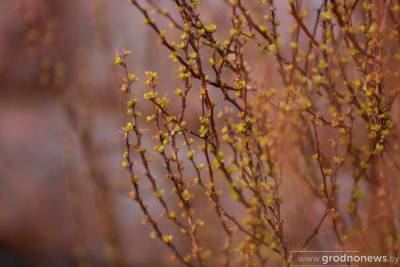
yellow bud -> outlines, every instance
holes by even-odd
[[[326,11],[321,13],[321,18],[324,20],[328,21],[332,19],[332,13],[330,11]]]
[[[156,239],[157,237],[157,233],[153,231],[153,232],[150,233],[150,238],[152,239]]]
[[[163,234],[162,239],[165,243],[172,243],[173,240],[173,236],[171,235],[164,235]]]
[[[125,161],[123,161],[121,165],[123,169],[124,168],[126,169],[129,168],[129,162]]]
[[[115,56],[114,61],[115,64],[119,65],[123,63],[122,58],[119,56]]]
[[[189,201],[191,199],[191,195],[187,189],[185,189],[182,193],[182,197],[185,201]]]

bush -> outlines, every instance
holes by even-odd
[[[398,253],[398,178],[399,173],[396,117],[399,50],[399,4],[387,1],[320,1],[316,10],[313,6],[303,9],[299,1],[290,0],[288,5],[290,17],[285,17],[285,7],[271,0],[264,0],[259,3],[237,0],[225,1],[226,21],[212,21],[201,1],[175,1],[170,11],[149,0],[147,5],[139,1],[133,0],[132,4],[140,11],[146,24],[157,34],[159,44],[168,50],[178,72],[179,88],[165,88],[157,72],[145,72],[144,84],[128,69],[129,50],[117,51],[115,61],[125,73],[121,90],[127,97],[128,122],[122,129],[125,147],[122,165],[128,171],[133,187],[131,194],[144,215],[144,222],[150,226],[152,238],[161,240],[172,252],[174,257],[186,266],[262,266],[269,261],[290,266],[290,251],[316,248],[365,249],[359,237],[372,227],[374,231],[366,238],[373,248],[392,255]],[[152,209],[155,200],[159,203],[163,216],[159,217]],[[293,210],[296,205],[311,212],[305,214]],[[297,232],[305,222],[306,233]],[[290,25],[288,33],[281,24]],[[139,95],[144,85],[145,91],[143,96]],[[166,31],[167,23],[171,29]],[[320,244],[324,239],[326,246]]]

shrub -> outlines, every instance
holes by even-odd
[[[127,95],[128,122],[122,129],[125,147],[122,165],[129,173],[133,188],[131,196],[138,204],[152,230],[151,237],[162,241],[182,264],[188,266],[261,266],[270,260],[279,262],[284,266],[290,266],[290,251],[308,249],[324,228],[335,237],[327,240],[343,249],[347,249],[366,228],[374,224],[374,215],[382,219],[374,232],[382,250],[395,255],[398,251],[398,213],[393,213],[397,206],[398,144],[394,112],[397,92],[399,49],[399,4],[388,1],[320,1],[317,9],[303,9],[297,0],[288,1],[290,30],[287,35],[279,18],[285,13],[273,0],[264,0],[257,4],[239,0],[226,1],[225,9],[230,29],[211,21],[200,1],[175,0],[173,8],[169,11],[148,0],[148,7],[139,0],[131,2],[144,17],[144,22],[158,35],[159,43],[170,52],[170,57],[178,69],[179,88],[164,90],[175,93],[162,94],[162,83],[157,72],[146,72],[143,85],[128,67],[129,51],[123,50],[116,53],[114,62],[125,70],[121,91]],[[323,210],[311,220],[311,224],[300,242],[289,234],[302,220],[300,216],[289,216],[286,201],[304,201],[303,194],[310,194],[314,202],[322,204]],[[164,215],[161,219],[145,203],[152,195],[159,204]],[[304,185],[301,192],[285,192],[284,188],[300,182]],[[211,242],[206,229],[215,228],[218,223],[218,240]],[[168,33],[164,28],[165,23],[157,23],[155,16],[160,16],[172,26]],[[277,68],[278,77],[264,68]],[[144,96],[138,95],[142,86],[146,88]],[[196,114],[196,123],[189,119]]]

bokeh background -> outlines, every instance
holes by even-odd
[[[150,239],[148,228],[140,223],[141,215],[136,205],[129,197],[130,183],[126,173],[121,168],[121,154],[123,150],[121,127],[125,122],[125,101],[119,89],[121,82],[120,70],[113,63],[113,55],[116,50],[125,48],[133,51],[128,61],[133,71],[141,75],[148,70],[158,71],[167,91],[177,86],[176,71],[168,57],[167,51],[156,43],[157,38],[142,22],[142,15],[126,0],[1,0],[0,5],[0,267],[45,266],[57,267],[82,266],[110,266],[109,258],[116,252],[104,240],[104,233],[121,248],[121,253],[130,266],[174,266],[167,249],[160,243]],[[295,240],[303,236],[309,229],[318,207],[312,211],[310,205],[302,205],[308,197],[297,182],[286,189],[287,194],[299,194],[303,202],[288,200],[288,207],[299,219],[295,225],[289,225],[289,235]],[[229,27],[222,1],[208,0],[205,6],[207,10],[204,14],[223,29]],[[275,64],[266,64],[267,60],[254,69],[254,73],[268,73],[270,85],[278,84]],[[281,16],[284,32],[291,20]],[[260,59],[255,51],[250,59],[253,63]],[[278,3],[278,7],[287,14],[287,6]],[[110,233],[108,226],[118,229],[118,233]],[[322,241],[319,248],[325,248]]]
[[[0,2],[0,159],[0,267],[29,266],[78,266],[77,262],[91,266],[108,266],[107,256],[109,252],[101,235],[100,220],[94,199],[96,194],[84,150],[98,155],[95,160],[97,176],[111,186],[110,195],[116,217],[116,223],[121,232],[124,251],[132,266],[163,266],[168,253],[164,255],[159,243],[150,241],[146,227],[140,224],[140,214],[129,197],[129,181],[120,166],[122,148],[120,128],[124,119],[124,103],[119,91],[119,78],[113,62],[113,54],[119,48],[130,48],[134,53],[135,69],[141,73],[155,63],[158,68],[167,68],[167,60],[159,61],[157,56],[158,46],[149,40],[151,33],[145,29],[140,16],[128,1],[68,0],[30,0],[12,1],[6,0]],[[80,134],[90,127],[89,142]],[[157,258],[142,252],[158,253]]]

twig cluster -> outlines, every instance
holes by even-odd
[[[289,36],[283,38],[278,17],[279,10],[275,1],[265,0],[255,8],[245,1],[237,0],[226,1],[225,7],[229,14],[230,29],[224,31],[215,24],[206,22],[201,1],[173,0],[174,12],[169,11],[149,0],[146,5],[138,1],[131,2],[143,16],[145,22],[158,36],[160,44],[170,52],[170,58],[178,65],[181,87],[174,90],[175,96],[160,96],[161,86],[157,72],[146,72],[144,100],[129,98],[127,102],[128,123],[122,128],[126,150],[122,166],[128,170],[133,187],[131,196],[138,204],[152,230],[151,237],[162,240],[181,263],[187,266],[214,266],[216,259],[222,260],[222,265],[263,266],[276,255],[283,266],[290,266],[290,250],[306,249],[325,224],[329,224],[339,246],[344,248],[351,233],[362,231],[364,221],[375,209],[362,208],[374,201],[383,202],[383,229],[381,234],[391,239],[383,247],[392,254],[398,254],[398,222],[392,212],[391,196],[388,192],[396,192],[395,179],[399,173],[396,153],[398,144],[393,112],[397,94],[400,26],[400,5],[395,1],[321,1],[317,10],[303,10],[300,1],[289,0],[288,5],[292,23]],[[285,229],[286,217],[282,211],[283,197],[281,187],[292,179],[301,179],[317,201],[324,204],[324,212],[315,220],[313,229],[300,244],[291,244]],[[195,204],[205,195],[225,237],[222,252],[210,251],[200,228],[213,220],[203,219]],[[188,246],[180,247],[172,235],[162,228],[162,219],[152,214],[145,202],[148,183],[163,212],[163,217],[179,230]],[[267,84],[271,77],[255,75],[256,64],[264,64],[250,57],[248,51],[258,49],[266,62],[277,65],[280,76],[279,89],[270,88]],[[137,76],[128,70],[127,59],[130,51],[122,50],[115,54],[115,63],[124,69],[124,79],[120,90],[130,96],[136,93]],[[193,99],[200,110],[197,122],[188,121],[192,112]],[[172,30],[168,33],[156,19],[159,15],[169,22]],[[139,106],[142,102],[151,106],[152,113],[143,115]],[[339,194],[349,199],[346,210],[340,209]],[[351,187],[351,195],[344,195],[340,188],[341,181]],[[367,185],[369,197],[364,197],[363,185]],[[147,140],[148,133],[153,137],[152,141]],[[274,58],[275,64],[266,58]]]

